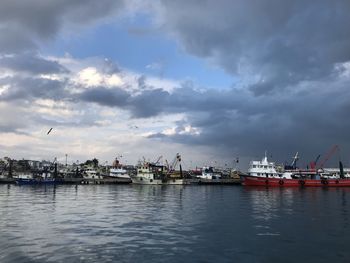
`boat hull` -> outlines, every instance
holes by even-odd
[[[42,180],[36,179],[27,179],[19,178],[21,179],[17,179],[16,182],[17,185],[48,185],[59,184],[63,182],[61,180],[53,179],[40,179]]]
[[[181,185],[190,184],[190,182],[184,179],[169,179],[165,181],[163,181],[164,186],[165,185]]]
[[[246,186],[252,186],[285,187],[350,187],[350,179],[294,179],[272,178],[261,177],[249,176],[245,176],[243,180],[242,184]]]
[[[158,179],[151,179],[143,177],[132,177],[131,179],[133,184],[151,185],[160,185],[162,184],[162,180]]]
[[[131,179],[131,178],[130,176],[126,174],[127,175],[109,175],[105,176],[106,178],[119,179]]]
[[[182,185],[189,184],[189,182],[183,179],[169,179],[165,180],[157,179],[153,179],[138,177],[132,177],[131,179],[133,184],[152,185]]]

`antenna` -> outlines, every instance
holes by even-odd
[[[294,155],[293,160],[291,166],[295,168],[296,168],[297,159],[298,161],[299,159],[298,152],[296,152],[295,157]]]

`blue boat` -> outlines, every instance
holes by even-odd
[[[61,179],[49,178],[44,179],[42,178],[36,179],[38,178],[20,178],[16,180],[16,184],[19,185],[48,185],[61,184],[62,182],[62,180]]]

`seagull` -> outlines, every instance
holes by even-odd
[[[53,128],[50,128],[48,132],[47,131],[47,135],[49,135]]]

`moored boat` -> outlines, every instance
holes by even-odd
[[[100,174],[95,168],[91,167],[88,167],[83,169],[83,178],[90,179],[102,179],[102,175],[100,175]]]
[[[221,179],[221,173],[215,171],[214,167],[208,166],[209,167],[203,167],[202,169],[202,174],[195,176],[200,179],[215,180]]]
[[[19,185],[47,185],[60,184],[64,182],[60,179],[50,178],[20,178],[16,180],[16,184]]]
[[[141,166],[137,168],[137,173],[136,175],[131,177],[132,183],[137,184],[148,184],[157,185],[162,184],[162,180],[164,179],[164,171],[165,167],[162,165],[153,164],[148,162],[144,162]]]
[[[189,181],[184,178],[182,170],[181,161],[181,157],[179,153],[177,153],[173,161],[169,166],[169,164],[165,165],[158,164],[160,157],[156,163],[145,162],[137,168],[137,174],[131,177],[132,183],[136,184],[161,185],[180,185],[189,184]],[[178,164],[180,169],[181,170],[177,171],[175,169]]]
[[[119,160],[116,158],[113,163],[113,164],[112,168],[110,168],[108,177],[115,178],[126,179],[130,179],[130,177],[127,170],[123,168],[122,164],[120,164]]]
[[[281,172],[277,172],[276,167],[274,162],[268,162],[266,154],[262,161],[251,161],[247,176],[243,176],[242,184],[246,186],[255,186],[288,187],[296,187],[300,186],[305,187],[339,187],[350,186],[350,178],[344,176],[344,169],[342,163],[339,161],[339,173],[330,173],[323,169],[300,169],[296,168],[296,161],[298,158],[298,154],[295,155],[292,165],[290,170],[285,170]]]
[[[317,179],[309,178],[297,178],[293,179],[279,178],[268,178],[253,176],[247,176],[244,177],[243,185],[248,186],[260,186],[283,187],[296,187],[300,186],[307,187],[339,187],[350,186],[350,178],[339,178],[335,179],[321,178]]]

